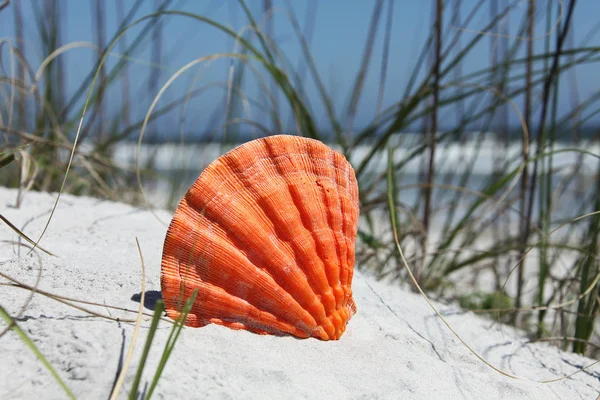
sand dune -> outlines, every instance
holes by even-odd
[[[420,296],[374,280],[362,273],[356,273],[353,288],[358,309],[341,340],[333,342],[257,335],[216,326],[184,330],[159,383],[156,398],[243,398],[430,399],[501,399],[592,399],[600,394],[600,364],[562,381],[544,384],[534,381],[554,379],[574,372],[594,361],[542,344],[527,344],[523,333],[451,306],[436,304],[463,338],[494,365],[523,379],[508,378],[491,369],[470,353],[448,330]],[[136,310],[142,271],[134,237],[139,239],[146,264],[147,292],[151,301],[159,291],[160,256],[166,227],[149,212],[123,204],[65,195],[61,200],[41,245],[58,256],[54,258],[38,251],[27,256],[27,248],[9,242],[18,238],[5,224],[0,229],[0,272],[32,285],[41,267],[40,288],[56,294]],[[37,294],[16,322],[35,342],[78,397],[88,399],[106,399],[109,394],[132,336],[133,324],[95,317]],[[65,398],[64,392],[14,332],[9,332],[0,338],[0,399]],[[12,208],[17,191],[0,188],[0,212],[32,238],[39,237],[57,194],[28,193],[20,209]],[[30,292],[0,285],[0,304],[16,316]],[[170,330],[170,324],[161,323],[142,382],[150,380]],[[143,323],[125,389],[131,385],[149,325],[148,318]],[[86,306],[102,314],[131,319],[135,315],[102,307]],[[169,212],[156,211],[165,224],[170,220]]]

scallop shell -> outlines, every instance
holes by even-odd
[[[248,142],[223,155],[206,168],[180,202],[169,227],[164,244],[161,272],[161,290],[168,316],[174,319],[178,318],[185,299],[189,298],[195,289],[200,290],[185,323],[193,328],[214,323],[236,329],[245,329],[259,334],[292,335],[303,338],[312,337],[324,340],[339,339],[346,329],[347,322],[356,311],[351,289],[359,211],[358,188],[354,171],[344,156],[316,140],[286,135],[277,135]]]

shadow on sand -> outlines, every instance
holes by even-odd
[[[144,307],[149,310],[154,310],[157,300],[162,298],[161,291],[149,290],[145,292]],[[141,299],[141,292],[135,294],[131,297],[131,301],[132,300],[139,303]]]

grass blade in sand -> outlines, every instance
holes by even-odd
[[[191,308],[195,301],[199,289],[195,289],[191,297],[186,302],[182,310],[182,313],[173,326],[170,334],[168,338],[161,358],[153,379],[145,400],[149,400],[160,378],[165,366],[178,338],[188,314],[190,312]]]
[[[152,342],[157,329],[160,318],[164,310],[164,302],[160,300],[156,302],[153,316],[144,348],[140,361],[136,374],[135,379],[129,394],[129,399],[134,400],[138,397],[137,396],[139,385],[143,371]]]
[[[39,350],[35,344],[17,324],[2,306],[0,306],[0,316],[30,349],[52,375],[57,382],[63,389],[70,399],[75,399],[75,395],[73,393],[61,378],[49,362]]]

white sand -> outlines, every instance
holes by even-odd
[[[184,330],[159,383],[155,398],[244,398],[429,399],[433,398],[472,399],[593,399],[600,393],[600,364],[560,382],[543,384],[532,381],[558,378],[593,362],[588,359],[564,352],[546,344],[526,344],[522,333],[451,306],[436,304],[459,334],[482,355],[496,366],[523,379],[513,379],[500,375],[473,356],[446,328],[421,297],[356,273],[353,288],[358,309],[341,340],[333,342],[257,335],[216,326]],[[58,259],[40,253],[27,256],[27,249],[7,242],[18,238],[5,224],[0,229],[0,271],[29,284],[34,283],[40,263],[42,267],[40,288],[57,294],[137,310],[138,303],[131,298],[140,291],[140,263],[134,237],[139,238],[147,269],[147,290],[159,290],[160,257],[166,228],[149,213],[123,204],[64,195],[41,245],[56,254]],[[106,400],[133,333],[133,324],[115,322],[92,316],[37,294],[17,322],[35,342],[79,398]],[[0,398],[65,398],[63,391],[12,330],[0,339]],[[48,217],[56,194],[28,193],[20,210],[12,208],[17,191],[0,188],[0,212],[32,238],[37,238]],[[0,304],[15,316],[30,292],[0,285]],[[170,329],[170,324],[161,323],[143,380],[147,382],[153,372]],[[150,321],[145,319],[124,389],[130,388]],[[97,312],[130,318],[133,314],[120,313],[101,307],[93,307]],[[167,224],[171,214],[161,211],[157,213]]]

